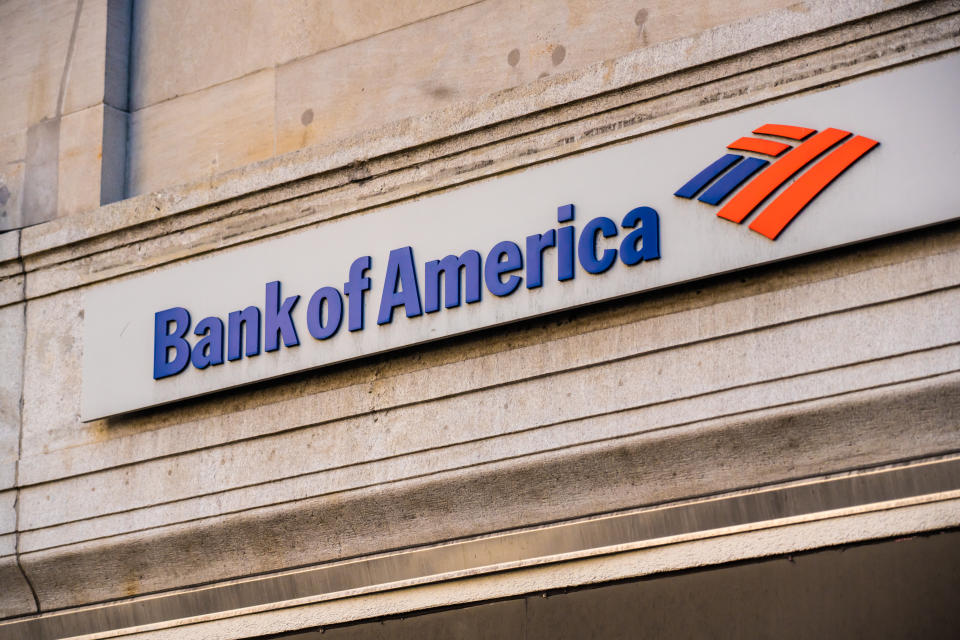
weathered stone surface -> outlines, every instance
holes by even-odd
[[[82,343],[80,331],[83,315],[80,292],[75,290],[46,298],[31,301],[27,306],[23,393],[23,442],[42,449],[54,446],[61,432],[75,428],[78,423],[80,397],[76,390],[80,388],[82,369],[81,365]]]
[[[104,101],[106,76],[105,70],[108,4],[118,4],[113,0],[83,0],[76,24],[76,30],[73,36],[73,49],[63,91],[62,115],[74,113],[98,105]]]
[[[759,1],[732,4],[727,2],[685,3],[663,0],[647,3],[641,8],[632,0],[619,0],[599,4],[585,0],[545,3],[533,1],[489,0],[277,68],[277,126],[278,152],[285,152],[418,114],[422,114],[497,91],[534,83],[539,78],[599,63],[657,43],[680,38],[792,3]]]
[[[128,183],[129,193],[136,194],[194,180],[199,176],[211,177],[226,170],[274,156],[275,145],[274,124],[274,72],[272,68],[172,100],[160,103],[134,112],[130,115]]]
[[[6,232],[0,233],[0,277],[10,275],[11,271],[11,266],[19,259],[20,237],[20,230],[13,230]],[[18,272],[22,271],[17,263],[14,271]]]
[[[774,404],[789,405],[904,383],[956,371],[960,348],[952,347],[921,355],[911,355],[738,388],[578,420],[564,421],[488,439],[428,449],[248,486],[52,526],[22,533],[20,543],[23,553],[128,533],[163,528],[174,524],[324,496],[441,473],[461,472],[480,463],[489,464],[550,450],[556,452],[594,442],[622,438],[629,433],[650,433],[705,421],[717,416],[746,415]],[[934,448],[943,447],[943,441],[935,441]]]
[[[12,0],[0,4],[0,58],[3,62],[0,76],[0,133],[24,131],[30,126],[43,120],[57,117],[61,86],[78,0],[52,0],[48,2],[35,2],[31,0]]]
[[[58,215],[72,215],[80,212],[94,209],[100,206],[101,161],[103,154],[104,105],[100,104],[60,118],[60,129],[58,175],[58,192],[57,203]]]
[[[0,6],[0,56],[5,66],[0,72],[0,132],[9,132],[0,136],[0,230],[30,225],[98,207],[101,203],[101,163],[112,164],[108,175],[115,175],[117,159],[125,165],[126,149],[111,149],[101,158],[101,149],[106,81],[125,90],[127,73],[124,65],[106,69],[108,12],[114,16],[113,41],[117,41],[116,32],[129,27],[121,18],[129,12],[129,0],[63,0],[39,3],[12,1]],[[122,189],[111,183],[107,192],[114,200],[122,196]],[[114,42],[114,59],[122,42]]]
[[[83,285],[204,254],[387,202],[509,170],[922,58],[956,46],[956,18],[933,19],[956,4],[933,2],[817,33],[897,3],[804,3],[695,36],[633,51],[620,59],[436,111],[226,175],[196,170],[221,154],[227,164],[275,153],[273,137],[272,69],[142,109],[138,143],[155,151],[158,165],[141,167],[140,178],[165,183],[173,157],[193,184],[23,230],[30,299],[26,314],[28,346],[25,380],[20,546],[46,606],[67,606],[581,515],[958,451],[958,223],[583,310],[579,310],[108,421],[78,422]],[[0,235],[0,306],[23,295],[13,234]],[[224,119],[214,133],[226,146],[206,148],[206,111]],[[577,61],[575,49],[565,45],[557,72]],[[517,73],[525,58],[505,55],[498,63]],[[556,46],[532,53],[554,66]],[[65,150],[70,115],[61,121],[59,150]],[[7,313],[24,312],[18,304],[0,307],[0,333]],[[790,42],[739,55],[784,37]],[[6,436],[0,421],[0,475]],[[249,142],[234,135],[240,129],[256,134]],[[651,8],[641,32],[656,25]]]
[[[730,25],[721,26],[691,37],[638,50],[615,61],[540,80],[536,91],[500,93],[447,110],[419,117],[361,135],[236,170],[156,194],[138,197],[98,210],[96,215],[66,218],[27,230],[24,253],[31,255],[45,250],[48,260],[67,254],[71,257],[102,249],[103,233],[127,229],[126,243],[143,237],[146,222],[159,222],[165,229],[196,222],[197,207],[215,204],[263,189],[290,183],[274,195],[290,196],[293,181],[320,174],[322,181],[331,169],[349,167],[362,160],[404,149],[403,158],[420,158],[417,147],[428,141],[443,141],[439,150],[423,150],[424,158],[436,157],[478,141],[450,137],[475,128],[503,123],[489,132],[492,138],[510,137],[524,131],[562,122],[590,107],[608,108],[609,104],[623,105],[622,94],[612,90],[634,87],[626,97],[657,95],[675,90],[679,81],[684,86],[802,56],[882,33],[891,32],[953,12],[951,0],[943,0],[897,9],[909,1],[840,2],[809,0],[791,10],[778,10]],[[586,98],[592,99],[578,104],[570,110],[553,109],[536,114],[532,119],[518,117]],[[885,58],[917,48],[899,43]],[[663,82],[652,87],[642,84],[665,75]],[[696,71],[687,75],[675,73],[696,66]],[[69,246],[69,252],[49,250]],[[738,38],[747,33],[752,35],[745,41]],[[595,96],[602,89],[612,93]],[[204,211],[218,212],[216,205]],[[840,68],[836,80],[844,77]]]
[[[0,583],[3,587],[0,591],[0,618],[31,613],[37,610],[33,595],[13,555],[15,544],[15,535],[0,535]]]
[[[19,450],[20,424],[20,405],[22,389],[24,334],[25,329],[24,306],[22,303],[0,307],[0,491],[14,486],[16,474],[16,467]],[[0,522],[4,522],[4,517],[0,513]]]
[[[0,491],[0,534],[7,534],[16,531],[17,525],[16,507],[17,493],[14,489],[6,491]],[[0,548],[0,556],[5,552]]]
[[[24,225],[33,225],[55,218],[57,210],[58,186],[58,165],[60,122],[59,118],[39,122],[28,127],[26,141],[26,155],[21,216]]]
[[[955,426],[960,381],[956,375],[939,380],[925,381],[691,425],[666,432],[646,434],[405,481],[174,526],[151,534],[137,533],[21,556],[44,608],[64,606],[364,554],[631,507],[661,503],[704,494],[882,464],[894,451],[899,459],[919,456],[921,450],[955,450],[960,443]]]
[[[374,0],[297,0],[278,3],[267,0],[210,0],[200,3],[189,0],[174,0],[165,2],[137,4],[134,16],[133,83],[131,90],[131,108],[136,109],[222,83],[290,60],[333,48],[470,4],[474,0],[437,0],[385,3]]]
[[[21,208],[26,157],[26,130],[0,135],[0,234],[9,229],[15,229],[22,226],[22,212]]]

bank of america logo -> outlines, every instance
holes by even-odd
[[[742,137],[728,145],[728,149],[750,152],[778,159],[774,161],[728,153],[711,164],[673,194],[690,200],[706,188],[697,200],[717,206],[740,187],[744,185],[716,214],[721,217],[739,224],[787,181],[810,165],[798,178],[765,206],[748,227],[772,240],[822,191],[837,177],[877,145],[877,141],[831,127],[820,132],[805,127],[777,124],[765,124],[751,133],[795,140],[801,143],[794,147],[781,141],[767,138]],[[829,150],[821,160],[813,161]]]

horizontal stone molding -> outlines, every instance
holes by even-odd
[[[161,595],[0,624],[0,638],[43,640],[68,637],[103,638],[155,631],[350,598],[500,574],[502,583],[510,581],[506,573],[634,552],[779,528],[781,537],[790,535],[789,527],[897,510],[901,520],[923,531],[933,523],[941,527],[958,525],[956,508],[950,521],[936,505],[948,506],[960,499],[960,458],[948,457],[740,492],[484,536],[425,547],[407,549],[320,566]],[[916,514],[925,504],[935,508],[926,510],[928,523],[918,524]],[[859,526],[859,541],[880,532]],[[774,545],[762,549],[761,556],[782,551]],[[851,541],[850,536],[835,536],[834,543]],[[648,565],[646,574],[666,570]],[[595,574],[590,583],[603,578]]]
[[[628,508],[668,503],[697,496],[852,470],[908,459],[960,451],[955,419],[960,406],[960,374],[952,374],[745,414],[698,421],[690,424],[454,470],[155,529],[21,555],[21,562],[36,591],[44,611],[363,555]]]

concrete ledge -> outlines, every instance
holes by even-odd
[[[65,637],[105,637],[157,630],[213,619],[227,620],[241,614],[257,613],[434,584],[603,557],[745,533],[897,509],[905,510],[960,499],[960,458],[948,458],[771,487],[664,506],[498,534],[223,584],[150,598],[117,603],[0,625],[0,638],[27,638],[42,640]]]
[[[91,542],[22,555],[20,560],[34,585],[44,611],[374,553],[639,506],[661,504],[719,491],[726,491],[889,463],[893,454],[902,459],[960,450],[955,418],[960,408],[960,375],[954,374],[920,381],[648,433],[398,482]]]

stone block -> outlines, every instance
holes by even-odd
[[[26,130],[0,135],[0,234],[5,230],[19,228],[22,224],[22,213],[21,209],[26,155]]]
[[[103,156],[104,108],[102,103],[62,117],[60,124],[59,159],[57,187],[58,191],[57,204],[58,216],[69,215],[97,208],[101,203],[101,164]]]
[[[60,119],[49,119],[30,126],[27,131],[26,144],[26,156],[23,195],[21,203],[21,217],[23,225],[33,225],[53,219],[57,212]]]
[[[0,491],[14,486],[19,448],[20,426],[20,404],[21,400],[25,330],[24,303],[0,307],[0,374]],[[0,523],[4,519],[0,513]]]
[[[81,332],[83,315],[80,292],[76,290],[29,301],[26,314],[26,356],[24,360],[22,456],[29,452],[54,449],[62,439],[84,429],[79,420],[82,341]]]
[[[62,117],[60,127],[58,182],[58,216],[74,215],[81,212],[96,209],[104,204],[122,199],[124,195],[126,164],[126,147],[128,114],[103,103]]]
[[[178,184],[213,176],[227,170],[274,156],[274,70],[270,69],[139,110],[130,115],[129,142],[128,195],[139,194]]]
[[[133,37],[131,109],[137,109],[235,79],[289,60],[332,48],[469,4],[472,0],[424,0],[417,2],[380,2],[376,0],[291,0],[280,3],[269,0],[170,0],[137,4],[133,16]]]
[[[16,537],[12,534],[7,536],[0,535],[0,583],[3,587],[0,591],[0,618],[31,613],[37,610],[32,592],[22,573],[14,555],[12,555]]]
[[[73,49],[70,59],[70,65],[65,74],[61,115],[73,113],[89,108],[103,102],[105,91],[105,66],[108,0],[83,0],[76,22],[76,28],[73,39]]]
[[[32,0],[11,0],[0,4],[0,60],[4,61],[0,69],[0,133],[20,131],[43,120],[57,117],[64,70],[76,14],[77,0],[51,0],[47,2],[36,2]]]
[[[586,0],[546,3],[534,1],[489,0],[278,67],[277,88],[278,153],[282,153],[460,103],[466,103],[487,94],[526,85],[533,85],[539,78],[578,69],[625,55],[637,49],[690,35],[790,4],[791,0],[693,3],[661,0],[639,7],[633,0],[615,0],[600,4]]]
[[[17,519],[16,512],[17,490],[9,490],[7,491],[0,491],[0,535],[16,532],[17,527]]]

